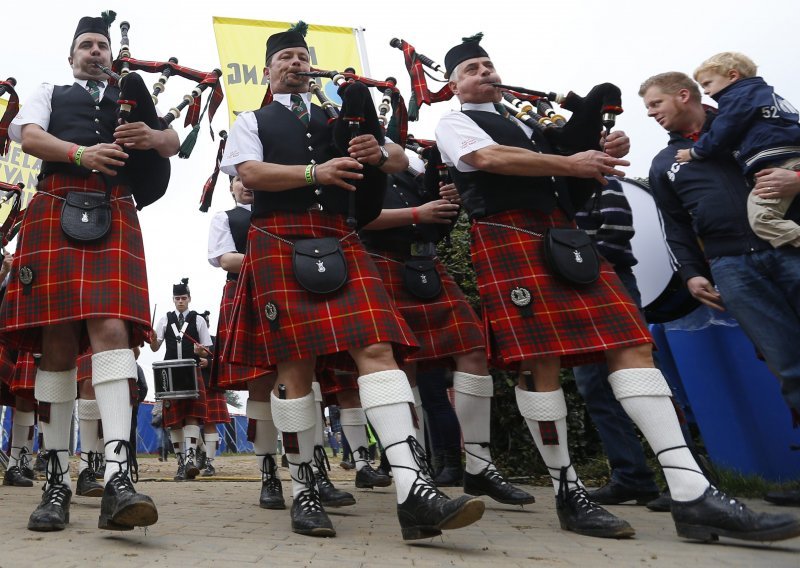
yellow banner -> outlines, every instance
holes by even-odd
[[[26,154],[22,150],[20,145],[15,142],[11,142],[8,152],[0,158],[0,181],[15,185],[21,183],[25,186],[22,192],[22,200],[21,207],[25,208],[33,195],[41,165],[41,160]],[[10,210],[11,202],[5,202],[0,207],[0,224],[5,220]],[[7,101],[0,98],[0,117],[5,112]]]
[[[267,81],[264,75],[266,44],[267,38],[274,33],[285,31],[293,24],[286,22],[263,21],[220,17],[214,17],[213,21],[229,112],[229,121],[231,125],[239,112],[259,109],[266,91]],[[309,48],[312,66],[318,69],[343,71],[347,67],[353,67],[358,75],[363,73],[363,65],[360,56],[356,29],[352,28],[309,24],[306,38]],[[322,79],[320,84],[333,102],[340,102],[335,87],[328,79]]]

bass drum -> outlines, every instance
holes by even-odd
[[[650,323],[663,323],[680,318],[690,313],[701,304],[691,296],[674,267],[671,252],[667,244],[660,215],[649,188],[638,182],[627,178],[618,180],[631,207],[635,233],[631,243],[633,253],[638,262],[633,269],[641,295],[643,309],[646,321]]]

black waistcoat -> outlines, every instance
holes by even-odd
[[[263,160],[269,163],[293,165],[321,164],[339,155],[332,145],[332,130],[327,123],[326,115],[320,107],[312,104],[310,110],[310,124],[308,128],[286,107],[278,101],[273,102],[254,112],[258,126],[258,134],[263,147]],[[284,191],[274,192],[256,191],[252,212],[252,217],[258,217],[274,211],[304,212],[316,204],[320,204],[326,212],[346,215],[349,191],[333,186],[304,185],[300,187]]]
[[[363,230],[358,233],[367,249],[389,251],[408,255],[412,242],[435,243],[442,239],[450,231],[450,225],[438,224],[419,224],[380,230]],[[437,199],[439,195],[434,195],[424,187],[422,175],[416,176],[406,171],[400,173],[389,175],[383,206],[384,209],[400,209],[420,206],[430,201]]]
[[[115,86],[107,85],[102,98],[97,105],[87,90],[78,83],[68,86],[54,86],[51,102],[52,106],[48,132],[59,139],[84,146],[92,146],[99,143],[114,143],[113,133],[117,123],[119,89]],[[42,162],[41,176],[57,172],[71,175],[88,176],[92,170],[69,163],[61,162]],[[126,181],[118,176],[113,180],[119,184]]]
[[[515,176],[496,174],[483,171],[461,172],[449,167],[452,176],[461,196],[462,202],[471,219],[480,218],[497,213],[514,209],[530,209],[548,213],[557,206],[557,189],[564,183],[549,177]],[[484,111],[468,110],[463,112],[468,116],[496,142],[501,145],[517,147],[533,151],[551,152],[549,146],[545,140],[534,131],[535,144],[522,129],[497,113]]]
[[[198,314],[194,311],[190,311],[185,315],[185,320],[188,324],[181,341],[182,349],[182,359],[199,359],[194,355],[193,342],[186,337],[188,335],[199,342],[198,331],[196,321]],[[167,325],[164,335],[166,347],[165,360],[175,360],[179,358],[178,354],[176,336],[171,325],[173,324],[179,329],[177,315],[174,310],[167,313]]]
[[[245,254],[247,245],[247,237],[250,225],[251,211],[238,206],[225,212],[228,218],[231,233],[237,252],[241,254]],[[227,279],[231,281],[236,281],[239,273],[227,272]]]

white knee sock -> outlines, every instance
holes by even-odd
[[[96,400],[78,399],[78,406],[79,429],[81,450],[78,468],[79,473],[83,471],[92,464],[89,463],[89,454],[94,452],[97,445],[100,421],[100,416],[99,407]]]
[[[10,468],[19,465],[20,457],[23,451],[27,454],[31,454],[32,446],[33,427],[35,423],[35,412],[24,412],[14,409],[12,428],[12,436],[8,467]]]
[[[493,394],[493,381],[491,375],[479,376],[457,371],[454,373],[455,409],[461,429],[466,452],[466,471],[471,474],[477,474],[489,467],[494,470],[489,444],[491,437],[491,398]]]
[[[189,458],[193,456],[193,460],[196,466],[197,462],[196,451],[197,443],[200,438],[200,426],[195,424],[186,424],[183,428],[183,432],[184,450],[188,460]]]
[[[205,433],[206,453],[206,458],[208,462],[214,461],[218,449],[219,443],[220,438],[217,432],[211,433]]]
[[[65,371],[44,371],[38,368],[36,375],[34,392],[37,401],[50,403],[50,413],[49,422],[39,421],[45,447],[50,451],[56,451],[59,463],[59,473],[63,474],[62,483],[71,488],[71,482],[69,472],[69,443],[72,426],[72,419],[77,393],[77,368]]]
[[[277,431],[272,418],[271,406],[269,402],[257,401],[248,398],[246,409],[247,418],[255,421],[255,430],[253,444],[255,454],[259,468],[263,470],[264,457],[268,454],[274,456],[277,450]]]
[[[295,498],[307,489],[306,479],[300,477],[301,473],[301,465],[305,464],[311,466],[314,448],[316,417],[319,406],[314,400],[314,393],[310,392],[303,397],[294,399],[281,399],[272,394],[271,402],[272,414],[275,425],[281,432],[293,432],[297,434],[298,448],[298,453],[286,453],[292,480],[292,491]]]
[[[402,504],[406,500],[419,474],[419,468],[410,445],[406,441],[415,434],[409,403],[413,404],[414,400],[405,372],[398,370],[387,370],[358,377],[360,396],[364,410],[382,442],[389,461],[391,465],[397,492],[397,502]]]
[[[106,461],[105,482],[109,481],[111,477],[119,471],[124,471],[128,458],[126,447],[117,442],[128,441],[130,437],[132,414],[129,380],[135,380],[137,376],[136,362],[132,349],[116,349],[92,354],[92,382],[102,418],[103,436],[105,443],[104,453]]]
[[[184,456],[184,437],[183,428],[172,428],[169,432],[174,451],[177,456]]]
[[[557,494],[559,487],[559,476],[561,468],[567,467],[567,480],[569,488],[582,485],[572,465],[568,447],[566,422],[567,410],[563,389],[549,392],[541,392],[525,391],[516,386],[515,390],[517,403],[521,413],[525,419],[538,450],[550,473],[554,488]],[[551,423],[555,425],[555,431],[543,436],[542,427],[549,428]]]
[[[369,444],[366,429],[367,420],[365,412],[363,408],[340,409],[340,422],[342,429],[353,452],[353,458],[355,462],[356,471],[360,471],[368,462],[368,448]],[[359,452],[359,448],[364,450]]]
[[[681,430],[674,407],[670,399],[671,392],[660,370],[652,368],[623,369],[610,374],[608,380],[616,397],[630,417],[640,429],[658,458],[668,484],[672,498],[678,501],[689,501],[700,497],[705,491],[709,484],[688,448]]]

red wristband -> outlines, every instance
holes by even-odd
[[[419,216],[418,211],[416,207],[412,207],[411,209],[412,219],[412,223],[415,224],[419,224]]]
[[[798,177],[800,177],[800,171],[797,171],[795,172]]]
[[[68,161],[71,163],[74,163],[75,157],[75,155],[79,147],[79,145],[77,144],[73,144],[69,150],[67,154]]]

